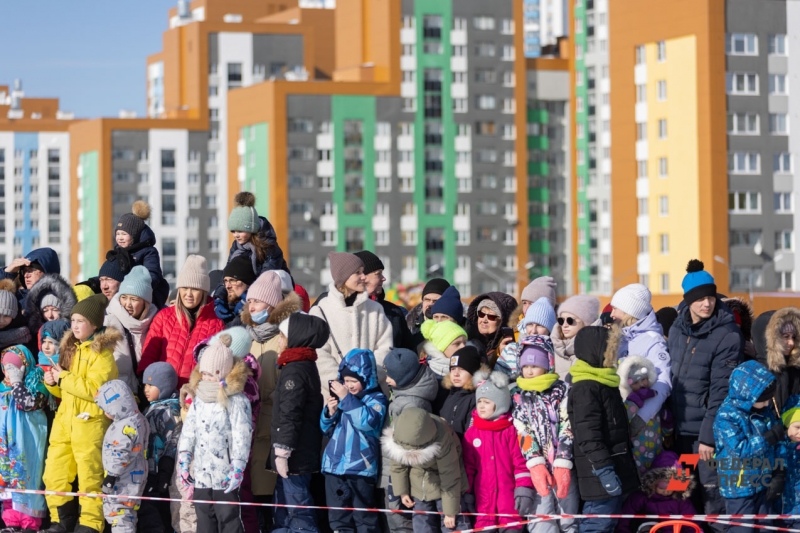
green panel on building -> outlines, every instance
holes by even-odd
[[[529,188],[528,193],[528,201],[536,201],[545,203],[549,202],[549,189],[545,188]]]
[[[98,272],[101,265],[100,258],[101,248],[103,253],[112,243],[99,243],[99,231],[100,225],[98,205],[100,205],[99,192],[99,158],[97,150],[79,154],[79,163],[82,171],[80,181],[80,206],[82,217],[80,224],[80,231],[82,235],[81,251],[83,255],[81,269],[85,277],[92,273]]]
[[[269,218],[269,194],[270,190],[268,158],[269,154],[268,135],[268,122],[261,122],[242,128],[242,136],[245,146],[242,162],[245,169],[244,189],[253,193],[256,197],[256,210],[262,216]]]
[[[530,123],[534,122],[543,124],[547,124],[549,121],[549,115],[547,109],[528,109],[527,114],[527,122]]]
[[[529,214],[529,227],[548,228],[549,226],[549,219],[548,215],[544,214]]]
[[[549,164],[546,162],[540,162],[528,161],[528,176],[549,176]]]
[[[541,254],[545,255],[550,253],[550,242],[541,240],[529,241],[529,247],[530,253],[535,254]]]
[[[548,137],[544,136],[528,136],[527,140],[528,148],[529,149],[549,150],[549,141]]]

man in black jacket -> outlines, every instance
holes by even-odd
[[[682,284],[684,298],[678,309],[678,315],[669,332],[668,342],[671,361],[673,389],[671,396],[677,436],[675,443],[676,453],[700,454],[699,477],[703,492],[705,513],[725,513],[725,504],[719,493],[716,472],[707,467],[707,462],[713,458],[714,450],[713,423],[719,406],[727,396],[729,379],[732,372],[743,360],[744,340],[732,312],[720,299],[712,276],[705,271],[702,261],[690,260]],[[724,526],[712,525],[716,531],[726,531]]]

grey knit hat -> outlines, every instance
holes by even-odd
[[[260,229],[260,223],[258,214],[255,208],[255,197],[252,193],[245,191],[236,194],[234,198],[235,207],[231,212],[228,221],[228,227],[229,231],[239,231],[249,233],[257,233]]]
[[[583,322],[586,327],[596,321],[599,315],[600,307],[600,302],[596,297],[587,295],[574,295],[566,300],[559,306],[558,311],[559,316],[562,312],[567,312],[576,316]]]
[[[0,290],[0,316],[9,316],[13,319],[17,317],[18,313],[18,302],[15,294],[6,290]]]
[[[41,300],[40,305],[40,309],[44,309],[49,306],[54,307],[61,310],[62,303],[54,293],[47,293]]]
[[[159,400],[163,400],[169,398],[176,390],[178,379],[177,373],[174,368],[170,363],[162,362],[157,362],[148,366],[144,371],[143,380],[144,384],[154,386],[159,389]]]
[[[547,298],[551,306],[554,307],[556,302],[556,294],[555,290],[557,285],[553,277],[547,276],[542,276],[531,281],[523,290],[521,296],[521,300],[533,303],[542,297]]]
[[[210,279],[208,273],[207,262],[204,257],[197,255],[188,255],[183,267],[178,275],[176,284],[178,288],[190,288],[202,290],[208,293],[210,290]]]
[[[360,268],[364,267],[364,263],[359,257],[354,254],[343,252],[329,252],[328,257],[330,264],[330,269],[334,284],[334,286],[338,288],[344,285],[348,278]]]
[[[476,396],[476,401],[485,398],[493,402],[496,407],[494,412],[491,417],[492,420],[496,419],[507,413],[511,407],[511,398],[510,391],[508,387],[509,382],[508,377],[503,373],[499,371],[495,371],[488,375],[485,371],[477,371],[473,377],[473,383],[477,383]]]

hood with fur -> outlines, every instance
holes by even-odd
[[[587,326],[581,329],[574,338],[574,351],[577,358],[596,368],[612,368],[616,365],[622,334],[621,328],[615,324],[609,329],[599,326]]]
[[[777,311],[765,313],[759,316],[754,323],[752,331],[753,339],[757,354],[757,360],[766,366],[771,372],[780,373],[787,367],[800,368],[800,343],[796,343],[788,358],[783,355],[783,344],[780,331],[781,327],[787,322],[791,322],[800,335],[800,309],[793,307],[786,307]]]
[[[42,300],[47,294],[51,293],[56,296],[61,303],[60,309],[62,318],[68,319],[72,311],[73,306],[77,303],[77,299],[69,283],[62,277],[58,274],[45,274],[28,292],[25,301],[24,314],[28,318],[30,330],[38,333],[41,326],[45,321],[40,306]]]
[[[723,298],[723,301],[733,313],[736,322],[739,326],[746,342],[752,339],[751,332],[754,318],[752,308],[748,302],[740,298]]]
[[[420,448],[406,448],[394,440],[395,429],[390,426],[384,429],[381,442],[385,455],[394,461],[405,466],[416,467],[421,466],[431,461],[437,457],[441,450],[441,444],[438,442],[433,442]]]
[[[278,325],[292,314],[301,311],[303,306],[302,300],[296,292],[292,291],[276,306],[270,314],[267,320],[267,324]],[[243,323],[256,327],[258,326],[253,323],[247,305],[241,314]]]
[[[659,482],[664,481],[670,481],[676,475],[678,471],[675,465],[679,459],[678,455],[670,451],[663,451],[655,459],[651,468],[642,476],[641,485],[642,491],[649,497],[656,495],[656,488]],[[678,500],[688,500],[697,483],[693,475],[685,492],[672,492],[671,498]]]
[[[109,327],[99,329],[91,339],[90,350],[97,353],[107,350],[112,351],[118,342],[124,337],[119,331],[114,328]],[[71,354],[75,352],[76,346],[79,342],[71,330],[67,330],[62,339],[60,345],[60,360],[63,361],[67,353]]]
[[[248,378],[250,375],[250,369],[246,363],[240,358],[235,358],[234,366],[224,381],[224,386],[220,386],[217,398],[217,402],[226,407],[228,397],[243,392]],[[198,365],[193,370],[190,377],[189,385],[190,391],[196,391],[197,387],[201,380],[201,376]]]
[[[473,375],[473,379],[462,388],[462,390],[467,391],[475,391],[476,389],[475,380],[476,382],[476,376],[481,372],[485,373],[488,377],[492,372],[486,364],[481,364],[479,370]],[[442,388],[449,390],[454,386],[450,378],[450,374],[448,372],[443,378],[441,382]]]
[[[656,381],[658,375],[654,364],[645,357],[637,355],[629,355],[620,361],[617,369],[617,373],[620,377],[620,392],[624,401],[632,391],[629,379],[632,367],[637,366],[647,368],[647,376],[652,388]]]

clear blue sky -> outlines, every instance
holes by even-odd
[[[0,10],[0,17],[4,22],[0,37],[0,85],[11,85],[15,78],[21,78],[26,97],[60,97],[62,110],[75,112],[76,117],[87,118],[102,116],[116,117],[120,109],[134,109],[140,117],[145,115],[146,99],[146,57],[161,50],[162,34],[168,27],[168,9],[178,4],[176,0],[18,0],[4,2]]]

